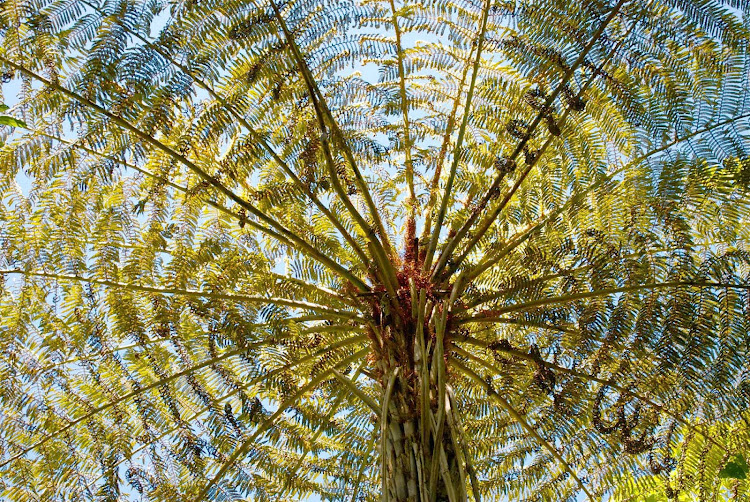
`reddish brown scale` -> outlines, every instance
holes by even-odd
[[[409,218],[407,222],[406,229],[405,243],[404,262],[407,263],[414,262],[417,254],[418,241],[416,237],[416,224],[414,218]]]
[[[426,257],[427,250],[426,247],[422,246],[423,247],[419,247],[418,258],[418,262],[420,265],[423,264]]]

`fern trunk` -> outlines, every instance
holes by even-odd
[[[382,501],[412,501],[427,502],[467,500],[467,464],[461,450],[461,437],[460,424],[451,405],[454,401],[447,379],[447,355],[450,351],[449,313],[442,300],[435,298],[430,302],[424,289],[417,294],[413,279],[409,283],[400,276],[399,304],[383,304],[375,307],[376,328],[371,334],[383,391],[380,418],[381,443]]]
[[[384,451],[385,475],[385,491],[383,500],[403,502],[440,501],[466,500],[466,488],[460,484],[459,480],[467,477],[459,471],[464,467],[459,464],[454,447],[452,437],[453,432],[450,427],[444,427],[442,437],[438,442],[438,454],[444,458],[438,457],[436,477],[431,491],[431,469],[436,443],[434,432],[423,441],[420,433],[423,417],[414,415],[408,404],[411,400],[403,393],[393,397],[387,418],[387,428]]]
[[[384,488],[383,500],[403,502],[410,501],[457,501],[466,500],[466,489],[463,484],[468,476],[460,470],[465,468],[458,460],[456,449],[458,434],[448,422],[447,413],[440,414],[438,407],[441,403],[449,403],[449,397],[445,394],[443,399],[438,399],[439,388],[434,380],[423,383],[418,366],[407,369],[404,375],[399,375],[394,381],[387,405],[387,410],[381,418],[385,427],[385,433],[381,439],[381,464],[384,468]],[[425,413],[421,402],[426,399],[429,412]],[[423,397],[420,388],[428,388],[428,397]],[[387,392],[388,383],[384,382]]]

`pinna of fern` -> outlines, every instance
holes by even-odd
[[[295,500],[299,499],[411,501],[623,499],[649,493],[677,501],[681,495],[748,497],[747,480],[715,477],[734,458],[748,458],[750,287],[748,152],[749,5],[743,1],[628,0],[583,2],[467,0],[184,0],[4,0],[0,9],[2,97],[7,105],[0,152],[0,281],[0,492],[6,500]]]

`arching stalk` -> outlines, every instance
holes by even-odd
[[[0,274],[18,274],[33,277],[39,277],[95,284],[120,289],[168,295],[184,296],[196,298],[207,298],[259,304],[269,304],[309,310],[334,317],[364,321],[355,313],[336,310],[328,306],[282,298],[276,298],[257,295],[240,295],[174,288],[162,288],[80,276],[54,273],[29,271],[17,269],[0,270]]]
[[[403,121],[404,136],[405,172],[408,191],[409,194],[407,203],[408,211],[408,221],[407,225],[415,225],[416,221],[416,212],[418,201],[416,197],[414,182],[414,169],[411,150],[412,146],[412,141],[408,110],[409,106],[406,85],[406,72],[404,66],[404,49],[402,43],[402,35],[398,20],[396,8],[394,0],[390,0],[391,18],[395,33],[397,58],[398,63],[400,102]]]
[[[319,199],[280,156],[272,146],[267,142],[263,136],[256,131],[242,114],[223,97],[216,92],[216,90],[187,66],[177,61],[159,47],[135,31],[123,26],[125,31],[142,42],[149,48],[187,75],[213,98],[222,105],[225,110],[247,130],[250,135],[271,157],[287,176],[291,178],[297,187],[301,189],[310,200],[332,223],[359,257],[365,265],[368,261],[367,256],[356,241],[344,227],[340,221]],[[94,9],[99,9],[94,5],[85,0],[80,1]]]
[[[598,41],[611,21],[616,17],[627,0],[619,0],[599,26],[577,58],[564,75],[560,82],[545,102],[543,109],[548,109],[571,78],[576,70],[584,61],[586,56]],[[518,179],[511,190],[485,220],[475,234],[464,252],[452,266],[446,275],[451,275],[465,258],[469,251],[481,238],[494,221],[499,213],[503,209],[540,157],[542,153],[538,153],[535,159]],[[432,277],[437,277],[443,273],[449,259],[460,242],[469,231],[479,216],[479,212],[473,212],[458,231],[454,237],[448,241],[435,267]],[[519,156],[530,139],[531,135],[543,119],[541,110],[530,125],[527,133],[508,158],[513,162]],[[501,172],[495,179],[491,187],[477,207],[486,207],[495,191],[504,177]],[[551,134],[541,149],[545,150],[554,138]],[[594,72],[588,81],[589,85],[596,76]],[[617,44],[610,54],[614,54]],[[583,92],[585,86],[579,93]]]
[[[369,290],[366,284],[334,260],[324,254],[286,228],[281,224],[251,204],[234,193],[183,155],[145,133],[127,121],[103,107],[64,87],[43,77],[35,72],[0,55],[0,62],[61,93],[87,107],[105,116],[124,129],[132,133],[140,139],[171,157],[186,167],[204,181],[215,188],[221,193],[276,230],[271,232],[265,231],[265,227],[256,227],[260,230],[286,243],[325,265],[350,282],[361,291]]]
[[[570,294],[556,297],[538,299],[521,304],[498,308],[488,312],[482,312],[466,318],[462,318],[459,322],[463,324],[470,323],[493,323],[497,321],[499,316],[506,313],[518,312],[548,305],[554,305],[565,304],[585,299],[604,297],[614,294],[638,291],[686,287],[695,288],[724,288],[750,290],[750,284],[738,284],[714,282],[690,281],[671,281],[669,282],[644,284],[579,293]]]
[[[458,136],[453,151],[453,159],[437,216],[427,250],[424,265],[424,270],[429,270],[439,241],[443,223],[450,200],[454,181],[458,166],[461,159],[461,149],[467,126],[482,55],[482,48],[485,42],[489,14],[492,2],[489,0],[485,0],[482,11],[477,44],[477,50],[472,71],[472,75],[469,86],[461,125],[458,132]]]
[[[344,136],[328,107],[309,68],[300,51],[296,41],[289,30],[279,9],[274,0],[269,0],[275,14],[276,21],[281,29],[308,89],[310,97],[318,119],[321,135],[321,142],[329,169],[329,173],[340,198],[355,219],[366,232],[366,237],[377,253],[376,257],[387,282],[391,281],[394,275],[390,260],[393,255],[388,236],[377,209],[373,201],[368,187],[356,163]],[[376,227],[378,236],[374,232],[351,203],[347,194],[340,185],[330,150],[326,122],[328,121],[337,142],[355,176],[355,181],[367,205]]]
[[[704,428],[705,424],[692,424],[664,405],[617,383],[610,379],[606,379],[557,365],[548,361],[536,359],[524,352],[518,350],[498,348],[497,351],[547,367],[552,370],[611,387],[625,395],[633,397],[664,413],[691,431],[697,432],[708,441],[713,441],[710,435]],[[482,366],[493,373],[498,374],[497,367],[460,347],[454,347],[457,353]],[[475,346],[487,347],[488,344],[466,336],[465,342]]]

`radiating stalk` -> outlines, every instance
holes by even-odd
[[[79,363],[96,359],[103,359],[118,352],[149,346],[153,344],[166,343],[171,343],[171,339],[159,338],[146,340],[144,343],[137,343],[126,345],[121,345],[108,350],[64,360],[53,363],[41,368],[35,373],[34,377],[39,378],[50,371],[65,365]],[[300,334],[308,334],[312,333],[341,331],[346,332],[361,332],[362,328],[345,325],[331,326],[307,328],[300,330]],[[274,337],[250,344],[253,347],[259,347],[267,345],[279,344],[285,337]],[[182,339],[183,343],[196,342],[204,342],[203,337],[209,335],[208,331],[204,333],[198,332],[195,339]],[[268,327],[267,323],[251,324],[247,327],[251,328]],[[290,318],[289,321],[294,321],[298,318]],[[302,322],[307,321],[304,318]]]
[[[376,402],[356,385],[354,381],[348,378],[340,372],[336,370],[333,371],[335,377],[342,383],[357,397],[371,409],[374,413],[378,413],[379,409]]]
[[[218,94],[214,88],[198,76],[186,66],[173,58],[169,54],[134,30],[125,25],[120,25],[124,31],[141,41],[146,46],[158,54],[188,76],[226,109],[226,111],[246,129],[250,135],[274,160],[279,166],[331,222],[359,257],[363,264],[367,265],[367,258],[362,249],[343,225],[319,199],[276,152],[274,148],[252,127],[243,114],[237,111],[225,98]],[[82,3],[96,10],[100,9],[86,0],[81,0]]]
[[[461,79],[458,85],[456,97],[453,101],[453,107],[449,116],[435,167],[435,171],[430,184],[429,197],[426,208],[426,212],[424,220],[424,226],[420,240],[422,242],[427,242],[430,235],[433,214],[437,200],[440,179],[451,136],[455,127],[456,116],[460,103],[460,98],[464,88],[469,71],[472,66],[468,61],[464,66]],[[470,58],[473,53],[474,43],[467,57]],[[422,269],[426,271],[429,264],[425,261],[425,268]]]
[[[424,268],[428,270],[430,266],[439,240],[440,234],[451,196],[451,193],[457,170],[461,157],[461,149],[467,126],[476,82],[481,61],[482,49],[485,39],[489,14],[492,2],[491,0],[485,0],[479,30],[479,36],[477,42],[477,52],[472,71],[472,76],[467,94],[466,104],[464,108],[464,114],[462,120],[453,154],[453,159],[438,213],[426,255]]]
[[[135,397],[176,379],[190,374],[202,368],[207,367],[230,357],[236,356],[246,352],[255,346],[251,344],[247,346],[234,349],[218,356],[202,362],[184,370],[141,387],[122,396],[115,400],[104,404],[94,409],[82,416],[76,419],[71,421],[65,426],[29,447],[25,448],[17,454],[9,458],[4,462],[0,464],[1,468],[9,463],[20,458],[31,451],[42,446],[51,440],[63,434],[78,424],[128,399]],[[316,351],[315,355],[319,356],[323,353],[337,348],[365,341],[367,336],[357,336],[338,341],[321,350]]]
[[[314,352],[303,357],[255,377],[247,382],[243,382],[240,387],[233,389],[228,393],[215,400],[218,405],[226,399],[257,384],[272,378],[284,372],[317,358],[322,354],[328,351],[332,350],[333,344],[329,346],[321,350]],[[113,466],[117,467],[137,454],[151,444],[173,433],[186,423],[192,423],[203,413],[210,410],[214,403],[202,407],[189,418],[162,433],[152,441],[145,443],[140,447],[131,451],[131,457],[124,457]],[[273,341],[269,340],[265,340],[253,344],[249,344],[246,348],[248,350],[273,343],[278,343],[278,338]],[[334,345],[338,345],[339,342],[335,342]],[[98,482],[101,477],[94,482]]]
[[[637,291],[681,287],[710,288],[728,288],[750,290],[750,284],[740,284],[716,282],[688,281],[671,281],[660,283],[652,283],[593,291],[564,295],[556,297],[544,298],[523,303],[495,309],[487,313],[466,318],[458,321],[462,324],[469,323],[493,323],[500,314],[522,311],[543,306],[565,304],[585,299],[607,296],[614,294]]]
[[[325,119],[329,121],[335,137],[339,142],[345,157],[355,175],[356,183],[363,196],[378,230],[379,237],[368,232],[367,237],[374,246],[382,248],[385,255],[389,257],[393,254],[387,234],[376,206],[373,201],[368,187],[358,167],[342,133],[326,104],[315,80],[295,40],[287,26],[275,1],[270,0],[277,21],[282,31],[309,91],[309,96],[316,112],[323,137],[321,143],[327,156],[331,154],[328,148],[327,133],[325,125]],[[352,205],[345,193],[341,201],[346,205]],[[361,219],[361,215],[355,209],[353,214],[355,218]],[[365,228],[370,228],[365,222]],[[333,178],[337,179],[337,175]]]
[[[714,441],[708,432],[702,428],[707,424],[693,424],[685,420],[677,413],[672,411],[663,404],[659,403],[648,397],[637,393],[631,389],[623,386],[614,381],[560,366],[544,360],[535,359],[529,353],[513,349],[496,348],[495,350],[522,359],[543,365],[551,370],[570,375],[582,379],[608,386],[623,394],[637,399],[660,411],[684,426],[689,430],[697,433],[709,441]],[[493,373],[498,374],[497,367],[460,347],[454,347],[455,352],[477,363]],[[489,343],[473,339],[469,337],[464,337],[464,341],[475,346],[487,347]]]
[[[591,264],[569,269],[565,269],[564,271],[537,277],[519,285],[493,292],[488,292],[469,302],[464,306],[457,307],[455,311],[459,312],[466,311],[478,306],[498,299],[533,285],[545,283],[545,282],[590,270],[598,265]],[[643,252],[631,253],[619,256],[618,260],[628,260],[658,253],[665,252],[671,252],[682,248],[678,247],[666,247],[652,248]],[[713,242],[701,243],[701,246],[709,247],[718,245],[724,242]],[[612,172],[611,175],[621,174],[622,168]],[[750,117],[750,113],[746,115],[737,117],[737,119]],[[624,166],[629,168],[634,161]],[[554,329],[566,330],[563,328],[555,327]],[[506,320],[501,322],[511,322],[511,320]],[[706,131],[705,127],[702,131]]]
[[[588,186],[585,190],[574,194],[561,206],[544,217],[539,222],[522,233],[514,236],[510,243],[503,248],[498,254],[485,256],[481,263],[472,269],[468,278],[472,280],[497,263],[513,249],[530,237],[537,230],[563,212],[575,202],[583,199],[606,182],[611,180],[647,159],[680,143],[689,140],[696,136],[742,119],[750,117],[750,114],[744,114],[702,128],[678,138],[667,144],[638,156],[621,167],[609,173],[604,177]],[[451,273],[466,257],[477,237],[475,236],[452,266],[446,273]],[[485,226],[478,233],[483,235]],[[580,97],[583,89],[577,93]]]
[[[291,471],[286,477],[283,488],[277,497],[283,497],[291,479],[296,477],[297,472],[305,458],[309,454],[310,450],[305,448],[304,454],[298,459]],[[345,392],[340,390],[329,411],[322,423],[328,423],[332,416],[338,412],[338,408],[345,396]],[[321,424],[309,440],[310,444],[314,444],[323,432],[323,428]],[[365,366],[369,362],[365,359],[359,366],[354,373],[354,380],[358,377]],[[349,379],[342,375],[338,370],[334,369],[333,373],[340,381],[345,380],[345,385],[349,383]],[[378,412],[375,406],[375,412]]]
[[[121,117],[75,92],[54,82],[23,66],[0,55],[0,62],[57,91],[85,106],[105,116],[117,125],[130,132],[143,141],[164,153],[186,167],[204,181],[243,208],[276,230],[270,232],[261,226],[256,226],[259,230],[304,253],[324,265],[350,282],[361,291],[368,291],[369,287],[350,271],[291,231],[279,222],[264,213],[255,206],[239,196],[218,181],[216,177],[209,175],[186,157],[165,144],[152,137]]]
[[[259,304],[269,304],[309,310],[326,314],[330,316],[349,319],[359,319],[355,313],[339,311],[326,306],[312,303],[282,298],[266,297],[258,295],[239,295],[192,290],[173,288],[161,288],[79,276],[75,275],[59,274],[44,272],[36,272],[17,269],[0,269],[0,274],[19,274],[27,276],[50,278],[58,280],[75,281],[129,290],[169,295],[185,296],[199,298],[209,298]]]
[[[554,136],[550,135],[535,157],[516,181],[511,189],[475,232],[469,243],[446,272],[447,258],[454,256],[454,251],[460,242],[469,231],[479,216],[479,212],[473,212],[454,236],[446,245],[435,268],[435,274],[449,276],[457,269],[473,248],[482,238],[511,199],[549,145],[553,142]],[[575,71],[585,60],[586,55],[593,47],[608,25],[616,16],[627,0],[619,0],[605,19],[599,26],[575,61],[565,73],[561,81],[547,99],[542,109],[549,109],[563,88],[572,77]],[[523,150],[534,131],[544,117],[540,109],[525,135],[508,158],[513,161]],[[477,207],[487,207],[494,191],[498,189],[505,174],[499,174]],[[607,57],[603,59],[599,66],[599,70],[613,57],[616,51],[635,27],[634,22],[623,38],[612,49]],[[597,76],[599,72],[593,72],[578,93],[579,98]],[[563,123],[570,111],[570,106],[560,119]]]
[[[398,67],[399,73],[399,85],[404,132],[405,174],[409,194],[407,204],[408,215],[407,218],[409,224],[414,225],[416,220],[416,207],[418,203],[415,191],[414,180],[414,170],[411,151],[412,143],[408,110],[409,105],[408,102],[406,86],[406,73],[403,60],[403,49],[401,35],[401,31],[398,21],[394,0],[390,0],[390,4],[392,16],[392,22],[394,27]],[[407,242],[407,246],[412,244]]]

